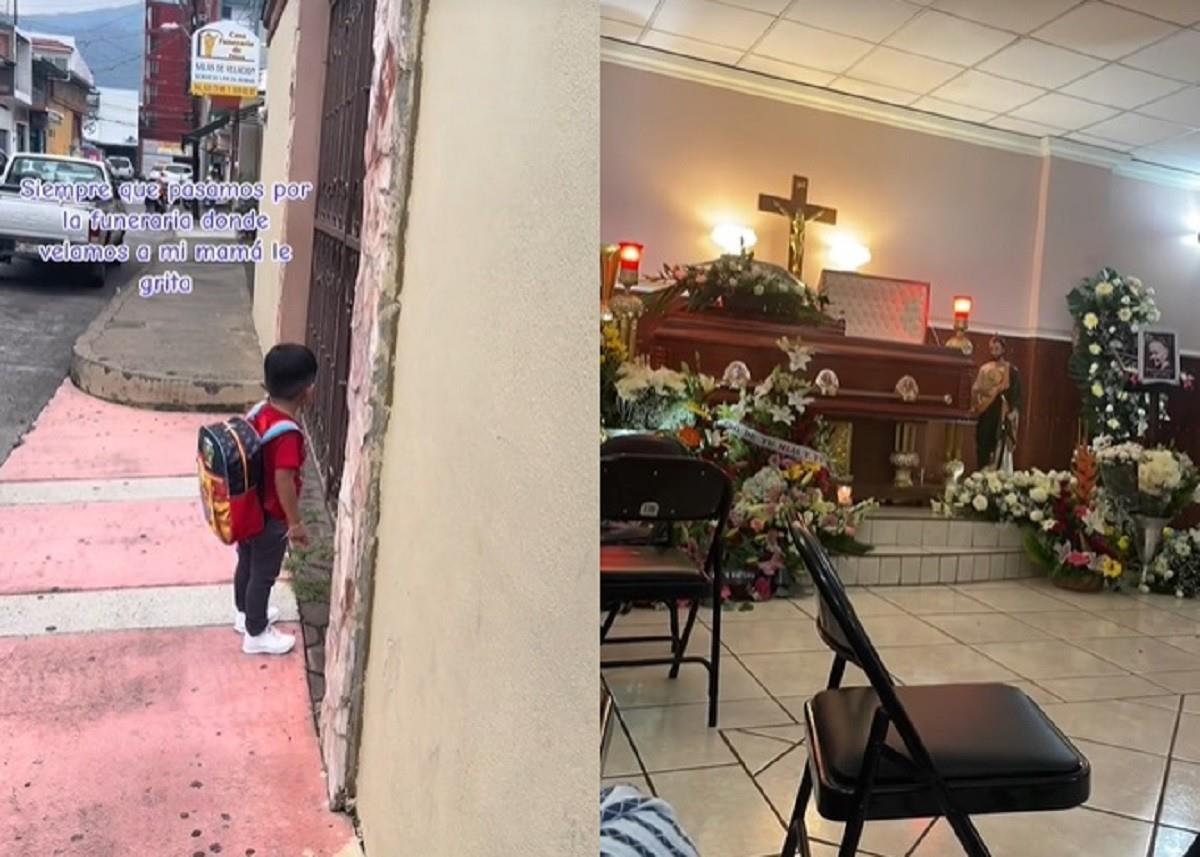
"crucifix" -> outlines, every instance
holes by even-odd
[[[806,226],[809,221],[832,224],[836,224],[836,209],[807,203],[808,179],[802,176],[793,176],[791,198],[786,198],[761,194],[759,200],[759,211],[787,216],[790,221],[790,230],[788,252],[788,269],[798,280],[803,278],[803,261]]]

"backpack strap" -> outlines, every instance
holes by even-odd
[[[246,414],[246,419],[252,420],[265,408],[268,403],[268,399],[263,399],[252,407]]]
[[[261,435],[261,441],[263,445],[268,443],[284,434],[291,432],[301,432],[300,428],[295,422],[288,420],[282,420],[271,426],[266,432]]]

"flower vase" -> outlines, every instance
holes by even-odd
[[[1162,542],[1163,532],[1170,519],[1137,514],[1133,516],[1138,529],[1135,542],[1141,569],[1140,584],[1145,585],[1147,574],[1150,566],[1157,554]]]

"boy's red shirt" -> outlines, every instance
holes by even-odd
[[[289,431],[269,442],[262,449],[263,466],[264,512],[270,517],[286,522],[286,515],[280,503],[274,476],[278,470],[293,470],[297,496],[301,493],[302,482],[301,474],[306,455],[303,433]],[[289,420],[298,424],[297,420],[268,403],[259,412],[251,422],[260,435],[276,423]]]

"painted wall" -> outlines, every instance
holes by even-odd
[[[291,245],[294,256],[289,263],[274,262],[268,257],[255,268],[254,320],[264,351],[279,341],[304,341],[312,258],[312,235],[315,206],[321,112],[324,89],[324,72],[329,20],[327,6],[295,1],[286,3],[268,49],[268,62],[272,71],[267,80],[268,121],[262,135],[261,174],[269,193],[272,182],[313,182],[314,192],[306,199],[273,203],[266,199],[261,208],[272,220],[263,243],[277,241]],[[296,86],[297,69],[302,69],[302,85]]]
[[[597,541],[598,494],[595,291],[598,228],[599,160],[598,8],[594,0],[511,0],[502,4],[441,0],[429,4],[423,44],[415,161],[404,249],[393,401],[384,452],[378,553],[357,803],[368,855],[595,855],[597,836]]]
[[[708,237],[714,224],[729,219],[752,227],[759,235],[758,255],[766,261],[785,262],[787,230],[784,218],[756,212],[759,192],[787,196],[793,172],[810,177],[810,201],[838,209],[838,226],[869,247],[872,259],[861,272],[931,281],[934,320],[946,321],[954,293],[975,296],[974,327],[1064,336],[1070,325],[1063,298],[1077,281],[1109,263],[1158,287],[1164,311],[1187,310],[1187,323],[1200,332],[1200,303],[1193,298],[1200,285],[1200,193],[1116,176],[1105,168],[999,150],[604,63],[602,67],[602,235],[605,241],[633,239],[646,243],[646,270],[656,270],[663,261],[702,261],[717,254]],[[835,227],[811,225],[804,278],[814,285],[826,263],[825,242]],[[1200,334],[1191,347],[1200,351]]]

